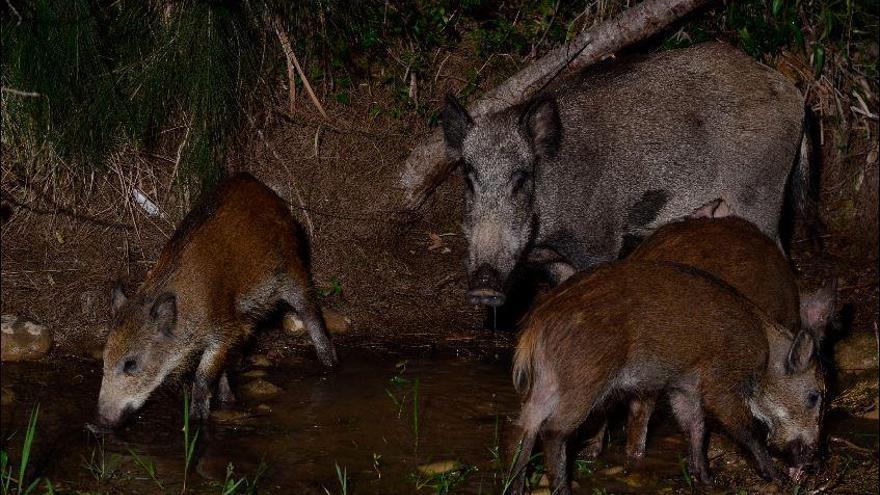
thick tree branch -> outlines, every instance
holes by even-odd
[[[558,77],[565,77],[584,68],[625,47],[654,35],[672,23],[705,4],[709,0],[645,0],[617,16],[584,33],[567,45],[554,49],[489,92],[468,108],[472,116],[477,117],[493,113],[526,100],[546,87]],[[420,206],[455,167],[458,157],[448,155],[440,129],[436,130],[412,151],[405,164],[401,182],[407,194],[407,207],[414,209]]]

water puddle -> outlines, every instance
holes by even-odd
[[[519,404],[509,378],[509,363],[468,359],[384,358],[348,352],[338,373],[322,374],[311,361],[268,368],[244,367],[237,380],[238,401],[231,410],[218,413],[210,425],[200,427],[187,485],[193,493],[222,493],[223,484],[243,478],[238,494],[258,476],[259,493],[365,493],[502,493],[507,466],[496,457],[510,445]],[[65,488],[114,493],[178,493],[184,481],[184,454],[182,398],[174,386],[159,392],[130,424],[115,434],[97,438],[83,427],[92,417],[100,381],[99,363],[67,361],[51,366],[44,364],[3,365],[2,385],[16,397],[2,408],[2,445],[17,459],[32,405],[41,404],[31,461],[35,474]],[[679,462],[686,449],[673,427],[662,425],[651,435],[646,462],[631,470],[623,469],[621,432],[613,435],[609,452],[596,461],[577,460],[574,467],[575,494],[691,492]],[[281,392],[260,398],[261,387],[251,387],[256,380],[280,386]],[[246,396],[244,390],[253,388],[255,396]]]

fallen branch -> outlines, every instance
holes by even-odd
[[[280,20],[276,17],[274,20],[274,29],[287,59],[288,69],[288,76],[290,83],[290,96],[291,100],[290,107],[291,112],[293,112],[293,100],[295,97],[295,83],[290,66],[294,67],[300,78],[307,93],[319,112],[325,120],[329,119],[322,105],[316,96],[296,57],[286,33]]]
[[[26,97],[41,97],[42,94],[35,92],[28,91],[24,91],[16,89],[3,86],[4,87],[0,87],[0,92],[3,92],[19,96]]]
[[[578,71],[625,47],[658,33],[670,24],[705,4],[709,0],[646,0],[579,36],[567,45],[554,49],[489,92],[468,108],[472,116],[478,118],[522,102],[544,89],[556,79]],[[449,155],[444,143],[442,132],[436,128],[408,157],[400,181],[406,192],[407,208],[417,209],[445,179],[454,168],[459,157]]]

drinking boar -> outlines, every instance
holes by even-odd
[[[221,399],[231,398],[228,381],[223,370],[228,354],[253,332],[255,325],[267,314],[279,308],[302,320],[315,346],[320,361],[328,367],[337,364],[336,352],[325,328],[311,282],[306,238],[281,198],[251,175],[239,174],[223,181],[188,214],[163,249],[155,266],[134,294],[129,297],[118,286],[113,290],[111,330],[104,351],[104,367],[98,407],[99,421],[106,426],[116,426],[126,414],[140,408],[152,392],[172,373],[185,371],[197,360],[192,393],[191,415],[199,420],[207,417],[213,392],[218,387]]]
[[[523,434],[515,472],[519,474],[518,488],[522,490],[524,472],[536,439],[540,437],[553,493],[569,493],[565,441],[590,414],[601,414],[612,399],[668,393],[674,414],[689,442],[689,468],[694,477],[709,484],[706,417],[712,417],[753,455],[761,476],[783,481],[787,476],[773,464],[756,423],[764,424],[768,444],[790,454],[793,466],[800,467],[810,460],[817,447],[825,386],[814,357],[817,335],[805,329],[788,330],[765,315],[759,308],[712,275],[683,265],[660,262],[624,261],[604,265],[589,273],[577,275],[540,300],[526,321],[515,353],[513,377],[515,386],[524,399],[519,421]]]
[[[503,305],[505,285],[513,268],[524,259],[544,265],[556,281],[600,262],[616,259],[625,237],[643,237],[660,225],[687,215],[720,196],[735,214],[755,223],[769,237],[776,238],[786,185],[794,168],[791,186],[799,207],[804,208],[810,173],[808,134],[804,132],[805,107],[803,97],[789,80],[725,43],[710,43],[616,62],[511,108],[475,120],[450,96],[441,115],[448,156],[461,161],[466,185],[464,227],[468,242],[469,298],[473,304]]]
[[[667,224],[661,227],[641,243],[628,259],[676,262],[703,270],[729,284],[763,310],[771,319],[787,328],[799,328],[802,319],[810,325],[806,328],[818,335],[822,334],[830,316],[835,298],[835,290],[830,286],[800,298],[797,282],[789,261],[780,250],[777,243],[762,233],[756,226],[741,218],[730,216],[722,218],[693,218]],[[626,451],[630,460],[638,460],[644,456],[648,424],[655,405],[656,397],[644,395],[634,399],[630,404],[626,430],[627,436]],[[586,451],[595,457],[601,451],[605,429],[603,425],[591,440]],[[712,210],[714,216],[727,209],[723,202],[713,202]]]

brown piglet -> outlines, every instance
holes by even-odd
[[[717,218],[692,218],[667,224],[646,238],[628,258],[632,260],[649,260],[675,262],[700,269],[727,283],[758,306],[772,319],[786,328],[800,328],[801,314],[824,310],[827,302],[834,300],[835,290],[830,286],[800,297],[796,277],[789,261],[780,250],[778,243],[764,234],[754,224],[735,216],[717,217],[719,210],[727,211],[725,203],[718,201],[713,204],[712,212]],[[656,402],[656,397],[641,396],[630,402],[626,431],[626,453],[631,461],[637,461],[644,456],[648,424]],[[586,450],[593,457],[601,451],[605,428],[603,424]],[[824,327],[828,313],[821,318],[807,315],[805,321]],[[824,328],[808,328],[815,332],[822,332]]]
[[[190,416],[203,420],[208,416],[215,389],[223,402],[232,399],[224,367],[230,353],[252,333],[256,324],[270,313],[280,309],[290,318],[298,317],[304,322],[321,362],[328,367],[337,364],[336,352],[325,328],[311,281],[307,240],[285,203],[275,192],[249,174],[242,173],[224,180],[187,215],[161,252],[158,261],[133,295],[127,297],[119,284],[113,289],[110,331],[105,347],[103,377],[98,403],[98,420],[104,426],[117,426],[128,413],[138,410],[156,388],[170,376],[195,368]]]
[[[523,434],[516,456],[517,490],[523,492],[525,471],[536,439],[540,437],[553,493],[570,494],[567,475],[566,440],[591,413],[601,415],[613,399],[668,394],[674,414],[690,443],[688,465],[694,478],[709,484],[706,418],[711,416],[737,441],[752,454],[762,477],[784,480],[786,476],[771,460],[765,443],[792,454],[793,465],[801,466],[811,459],[817,447],[825,386],[815,356],[817,334],[805,329],[789,329],[772,320],[762,310],[725,283],[705,272],[678,264],[661,262],[623,261],[602,266],[591,273],[578,274],[542,299],[525,320],[514,359],[514,383],[524,400],[519,421]],[[767,434],[765,442],[756,424],[763,424]]]

